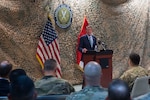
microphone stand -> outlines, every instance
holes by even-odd
[[[106,50],[106,46],[105,48],[106,44],[105,46],[104,42],[102,42],[101,45],[104,50]]]
[[[104,51],[105,49],[106,51],[106,47],[105,43],[99,40],[98,42],[99,46],[100,44]]]

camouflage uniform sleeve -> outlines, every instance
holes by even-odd
[[[147,75],[148,77],[148,70],[144,70],[146,76]]]
[[[39,81],[35,81],[34,84],[36,89],[38,87],[39,83]]]
[[[36,91],[38,95],[43,95],[44,93],[40,87],[39,86],[41,83],[40,79],[39,81],[34,82],[35,88]]]
[[[126,72],[124,72],[123,75],[121,75],[120,79],[128,83],[129,83],[130,79],[130,73]]]
[[[87,96],[87,95],[83,93],[78,91],[79,92],[75,92],[71,93],[67,98],[66,96],[66,100],[89,100],[89,96]],[[93,98],[93,100],[94,100],[94,99]]]
[[[70,96],[67,96],[65,100],[72,100],[72,95],[68,95]]]
[[[63,87],[64,93],[69,94],[72,92],[75,92],[75,90],[71,84],[67,82],[64,83],[64,89]]]

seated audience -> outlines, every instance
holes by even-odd
[[[67,82],[66,80],[58,78],[56,76],[57,62],[53,59],[49,59],[47,60],[46,60],[44,64],[44,68],[43,73],[44,71],[44,77],[42,79],[35,82],[35,87],[37,91],[38,96],[39,95],[43,95],[56,94],[70,94],[70,93],[75,91],[72,85]]]
[[[11,71],[9,75],[9,79],[11,83],[12,82],[16,79],[18,79],[16,78],[22,75],[26,75],[26,72],[22,69],[15,69]]]
[[[23,76],[16,77],[18,78],[12,82],[11,81],[10,88],[10,93],[8,95],[8,99],[11,100],[36,100],[37,95],[36,94],[33,81],[27,76],[23,75]]]
[[[130,89],[131,92],[135,79],[138,77],[147,76],[148,74],[147,70],[143,68],[140,66],[139,67],[140,60],[140,56],[139,55],[135,53],[131,53],[129,56],[129,62],[128,60],[129,65],[129,69],[123,73],[123,75],[119,78],[121,79],[128,83],[128,85]]]
[[[100,84],[100,79],[102,74],[101,69],[101,67],[97,62],[91,61],[89,62],[85,65],[84,71],[85,83],[85,87],[81,90],[77,92],[71,93],[71,95],[70,95],[65,99],[68,100],[105,100],[105,97],[106,99],[108,92],[107,94],[107,90],[101,87]]]
[[[130,96],[130,92],[129,87],[126,82],[122,81],[123,80],[115,79],[117,80],[113,80],[110,84],[108,88],[108,95],[107,100],[131,100]]]
[[[12,64],[11,64],[7,61],[2,61],[0,64],[0,96],[7,96],[7,95],[9,92],[9,83],[8,79],[7,79],[9,74],[12,69]]]

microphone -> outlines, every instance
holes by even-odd
[[[105,43],[103,42],[100,43],[103,45],[105,45]]]
[[[104,49],[102,50],[106,50],[106,46],[104,42],[99,40],[98,38],[98,44],[102,46],[101,47]]]
[[[100,46],[101,42],[99,38],[98,37],[97,42]]]
[[[101,45],[104,50],[106,50],[106,46],[104,42],[101,42]]]
[[[98,42],[99,46],[101,43],[101,41],[99,39]]]

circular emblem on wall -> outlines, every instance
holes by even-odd
[[[57,25],[61,28],[67,28],[71,25],[72,21],[72,17],[73,15],[71,9],[68,5],[64,4],[60,4],[62,5],[59,5],[55,11],[54,15],[55,17],[55,21]]]

